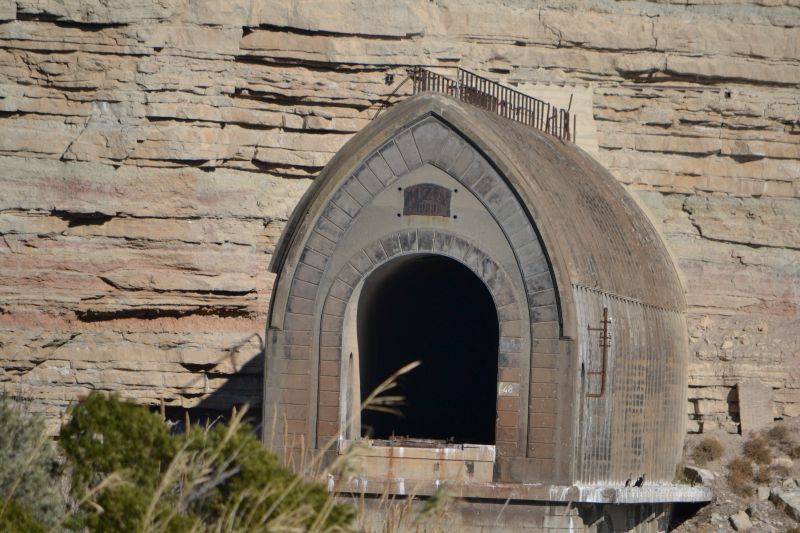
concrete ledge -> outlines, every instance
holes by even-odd
[[[354,494],[382,494],[406,496],[430,496],[443,487],[454,497],[461,497],[516,501],[532,501],[574,503],[630,504],[653,503],[698,503],[710,501],[714,495],[708,487],[696,487],[674,484],[655,484],[640,488],[599,485],[575,485],[571,486],[543,484],[489,483],[467,483],[438,480],[389,479],[366,477],[355,477],[344,479],[330,475],[328,481],[328,487],[331,492]]]
[[[628,504],[651,503],[696,503],[710,501],[713,497],[713,492],[709,487],[701,486],[696,487],[679,484],[652,484],[641,488],[595,485],[576,485],[569,487],[559,487],[551,486],[551,491],[563,490],[565,494],[559,495],[562,499],[554,499],[554,501],[572,501],[586,503],[605,503]]]
[[[387,441],[364,439],[356,441],[341,441],[339,454],[342,454],[352,446],[357,446],[356,451],[357,456],[372,457],[381,457],[397,459],[420,459],[453,460],[495,462],[496,457],[496,450],[494,445],[455,444],[442,444],[436,447],[430,446],[423,447],[417,446],[389,445]]]
[[[410,479],[427,480],[446,479],[454,483],[468,484],[492,482],[495,454],[495,446],[485,445],[449,445],[436,448],[427,448],[407,446],[381,446],[379,441],[369,441],[369,446],[358,446],[351,460],[356,471],[369,473],[373,478],[388,479]]]

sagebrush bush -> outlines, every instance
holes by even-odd
[[[721,442],[717,439],[713,437],[706,437],[695,446],[690,456],[694,463],[698,466],[704,466],[711,462],[720,458],[723,456],[725,449]]]
[[[768,442],[763,437],[755,436],[748,439],[743,446],[743,455],[759,465],[765,465],[769,464],[772,458],[772,454]]]
[[[773,468],[765,465],[761,465],[755,472],[753,479],[757,484],[764,485],[768,485],[772,482],[773,478]]]
[[[737,494],[744,497],[750,497],[753,493],[753,488],[752,484],[755,474],[752,461],[745,457],[737,457],[730,462],[728,466],[728,483],[731,489]]]
[[[789,442],[790,438],[789,432],[786,426],[780,425],[775,425],[765,432],[766,437],[772,442],[779,445],[783,443]]]
[[[37,524],[45,529],[58,523],[66,509],[60,489],[60,464],[55,444],[47,437],[42,417],[26,412],[22,406],[0,393],[0,531],[16,531],[11,526],[16,523],[25,525],[18,531],[37,530]]]
[[[770,445],[781,452],[792,458],[796,458],[800,457],[800,447],[789,429],[784,425],[775,425],[763,434]]]
[[[340,531],[350,529],[355,513],[351,507],[336,503],[321,484],[307,482],[283,467],[276,456],[267,450],[247,425],[241,423],[242,412],[228,424],[219,424],[209,428],[196,427],[183,435],[171,435],[163,420],[143,406],[98,394],[93,394],[73,410],[72,419],[62,431],[62,445],[71,466],[74,486],[81,505],[72,525],[99,532],[112,531],[182,532],[187,531],[265,531],[277,529],[294,530]]]
[[[797,459],[800,458],[800,446],[795,446],[788,452],[788,456],[793,459]]]
[[[128,480],[137,485],[153,486],[158,482],[161,472],[172,459],[179,448],[179,443],[159,416],[142,406],[110,396],[93,394],[71,411],[71,420],[61,431],[60,444],[72,464],[72,474],[76,489],[85,490],[98,483],[110,473],[124,471]]]
[[[2,510],[0,513],[0,531],[7,533],[45,533],[50,529],[49,525],[33,516],[30,507],[19,502],[15,498],[11,498],[1,504]]]
[[[188,451],[200,453],[204,450],[219,450],[210,463],[213,471],[224,473],[226,469],[234,475],[198,497],[190,507],[208,523],[224,522],[232,524],[235,530],[252,531],[278,517],[292,515],[296,521],[305,527],[326,530],[349,525],[355,517],[355,510],[350,506],[334,503],[326,488],[320,483],[306,482],[282,466],[276,456],[267,450],[255,436],[249,426],[242,423],[231,432],[229,427],[220,424],[208,430],[196,427],[187,436]],[[235,509],[230,502],[236,502]]]
[[[73,495],[77,500],[82,500],[111,474],[120,474],[126,482],[112,484],[82,504],[73,521],[74,527],[86,527],[95,532],[134,531],[140,528],[143,516],[165,469],[177,452],[179,444],[159,417],[142,406],[99,394],[91,394],[84,402],[73,409],[70,422],[62,429],[60,442],[71,467]],[[158,506],[166,511],[169,501],[161,501]]]

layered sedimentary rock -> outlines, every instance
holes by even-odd
[[[262,337],[272,279],[265,269],[284,221],[314,176],[343,144],[388,105],[408,94],[407,66],[463,67],[537,95],[537,89],[590,92],[593,123],[577,126],[595,129],[598,159],[639,198],[663,236],[682,273],[690,310],[690,414],[694,431],[714,427],[737,430],[736,383],[753,377],[775,388],[775,416],[800,416],[800,4],[797,0],[740,2],[450,2],[204,0],[112,3],[87,0],[0,0],[0,387],[49,414],[54,430],[65,406],[90,390],[113,390],[151,404],[224,410],[244,402],[261,403]]]

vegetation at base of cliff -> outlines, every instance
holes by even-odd
[[[45,533],[51,528],[41,520],[34,516],[30,507],[32,506],[21,503],[16,499],[11,498],[4,501],[2,509],[0,512],[0,531],[8,533]]]
[[[724,455],[725,449],[721,442],[717,439],[713,437],[706,437],[695,446],[690,455],[690,457],[695,465],[702,467],[720,458]]]
[[[243,410],[227,424],[220,423],[207,427],[196,426],[184,434],[172,434],[163,420],[145,407],[111,396],[93,394],[72,410],[70,422],[62,429],[59,442],[65,458],[64,466],[71,482],[71,512],[65,512],[63,501],[53,500],[54,489],[59,483],[59,472],[44,468],[55,460],[55,444],[44,436],[43,428],[30,423],[31,418],[17,414],[5,404],[0,405],[0,416],[7,415],[25,436],[21,442],[18,436],[12,446],[7,445],[0,434],[0,481],[0,531],[29,531],[72,530],[98,532],[127,531],[144,532],[309,531],[348,531],[354,529],[355,510],[351,506],[338,503],[320,483],[310,482],[282,466],[277,456],[266,449],[242,420]],[[37,467],[34,485],[19,482],[21,472],[29,474]],[[9,468],[8,457],[16,458],[15,467]]]
[[[337,440],[332,438],[322,451],[306,461],[304,450],[287,458],[292,466],[297,458],[300,465],[296,472],[286,466],[256,436],[244,421],[247,409],[233,412],[230,422],[189,427],[181,434],[171,432],[169,423],[146,407],[114,396],[94,393],[69,410],[70,421],[61,427],[59,441],[47,437],[43,420],[20,408],[26,404],[0,397],[0,531],[12,533],[74,532],[195,533],[304,532],[331,533],[378,530],[387,533],[430,526],[432,521],[440,522],[436,530],[449,528],[446,510],[451,498],[444,485],[430,497],[417,497],[413,492],[396,499],[387,493],[369,503],[373,513],[357,513],[354,504],[365,511],[367,500],[345,502],[314,480],[333,472],[343,477],[358,470],[356,444],[341,452],[326,470],[321,469],[322,457]],[[362,403],[362,408],[392,410],[401,397],[386,393],[396,386],[397,378],[419,366],[417,361],[404,366],[384,381]],[[284,449],[293,447],[286,432],[281,443]]]
[[[735,457],[728,465],[728,483],[731,489],[738,495],[744,497],[748,497],[752,496],[754,489],[752,484],[754,480],[755,470],[751,461],[744,457]]]
[[[757,436],[753,436],[743,443],[743,455],[757,465],[768,465],[772,459],[772,454],[768,442],[763,437]]]
[[[64,496],[60,492],[61,467],[55,443],[46,437],[43,417],[25,411],[25,407],[0,393],[0,531],[31,531],[46,530],[58,523],[65,510]]]
[[[728,471],[727,476],[728,484],[734,493],[742,497],[750,497],[754,492],[756,485],[767,486],[777,481],[782,481],[790,478],[792,461],[796,454],[800,454],[800,447],[791,433],[785,426],[774,426],[768,430],[763,431],[758,434],[751,434],[742,445],[742,453],[728,464]]]
[[[355,514],[351,507],[336,503],[321,484],[306,481],[282,466],[278,458],[264,447],[247,424],[242,423],[243,410],[227,424],[216,424],[209,428],[196,426],[185,434],[173,435],[158,415],[139,405],[96,394],[74,409],[71,420],[62,431],[61,442],[69,463],[75,465],[72,473],[73,489],[82,503],[76,517],[76,525],[88,527],[91,531],[263,531],[274,528],[325,531],[349,529]],[[106,487],[96,490],[103,482],[114,479]]]

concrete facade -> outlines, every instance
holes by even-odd
[[[424,93],[396,106],[359,133],[335,156],[300,203],[283,234],[271,266],[277,277],[270,308],[265,387],[265,429],[285,424],[292,442],[306,442],[314,451],[333,446],[329,454],[343,453],[362,438],[360,432],[351,430],[354,392],[351,378],[359,350],[347,318],[359,304],[359,292],[374,272],[402,257],[431,254],[451,258],[468,267],[490,290],[499,322],[498,363],[493,471],[490,482],[508,486],[532,484],[553,487],[545,500],[566,501],[570,486],[619,487],[634,473],[666,488],[671,484],[684,440],[687,362],[684,290],[664,244],[639,207],[603,168],[578,147],[447,97]],[[408,494],[410,484],[454,481],[441,472],[412,467],[407,453],[394,454],[384,475],[377,453],[368,452],[366,476],[335,481],[336,490]],[[406,215],[402,191],[422,185],[449,188],[447,216]],[[463,461],[470,475],[457,474],[463,496],[474,497],[488,489],[469,461],[443,444],[430,444],[442,464]],[[688,495],[669,496],[666,491],[649,501],[641,492],[631,503],[680,501]],[[610,319],[606,354],[597,330],[605,310]],[[369,448],[384,446],[369,440]]]

